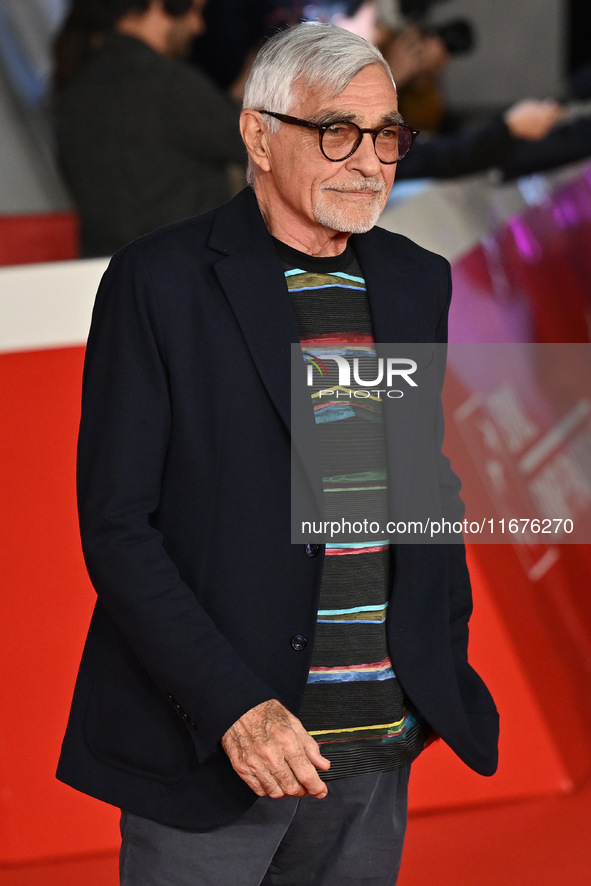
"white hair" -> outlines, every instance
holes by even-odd
[[[333,25],[314,22],[304,22],[294,27],[277,33],[265,43],[255,58],[244,92],[243,107],[258,110],[265,109],[278,113],[288,114],[298,99],[296,82],[301,81],[308,87],[321,87],[332,99],[342,93],[357,74],[366,67],[377,64],[383,69],[394,84],[391,69],[379,50],[365,39],[348,31]],[[266,117],[266,125],[270,131],[277,131],[282,124],[273,118]],[[257,168],[249,159],[248,179],[252,184]]]

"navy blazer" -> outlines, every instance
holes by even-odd
[[[219,738],[248,709],[274,696],[297,714],[307,678],[314,634],[324,548],[290,543],[290,343],[298,341],[282,268],[252,192],[247,189],[222,208],[148,235],[120,251],[111,262],[98,291],[86,356],[78,472],[80,525],[86,564],[98,598],[83,655],[57,777],[82,791],[142,816],[184,828],[209,828],[237,818],[257,797],[233,771]],[[471,594],[462,545],[401,545],[394,548],[395,567],[387,628],[392,664],[406,692],[435,731],[474,770],[490,775],[496,768],[498,718],[490,693],[466,661]],[[448,263],[401,236],[377,228],[351,239],[366,280],[376,341],[440,342],[446,339],[450,284]],[[441,452],[441,428],[430,431],[441,500],[458,501],[458,484]],[[396,449],[396,428],[388,428],[389,448]],[[408,486],[421,479],[409,471]]]

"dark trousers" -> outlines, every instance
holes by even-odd
[[[387,771],[328,781],[329,795],[321,801],[311,797],[274,799],[261,797],[241,818],[228,825],[205,832],[186,831],[153,822],[123,811],[121,820],[122,844],[120,860],[121,886],[277,886],[395,886],[399,869],[406,826],[409,766]]]

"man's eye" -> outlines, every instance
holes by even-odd
[[[388,140],[393,141],[397,139],[399,134],[399,131],[397,127],[381,129],[378,135],[379,138],[385,141]]]
[[[350,127],[345,123],[336,122],[328,126],[327,131],[332,135],[342,135],[348,132]]]

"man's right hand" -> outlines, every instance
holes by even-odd
[[[330,768],[330,761],[323,757],[315,740],[308,734],[299,720],[293,715],[275,698],[257,706],[248,711],[228,729],[222,738],[222,745],[235,771],[257,795],[278,798],[286,796],[303,796],[308,794],[322,799],[328,792],[327,786],[319,777],[317,769],[325,771]]]

